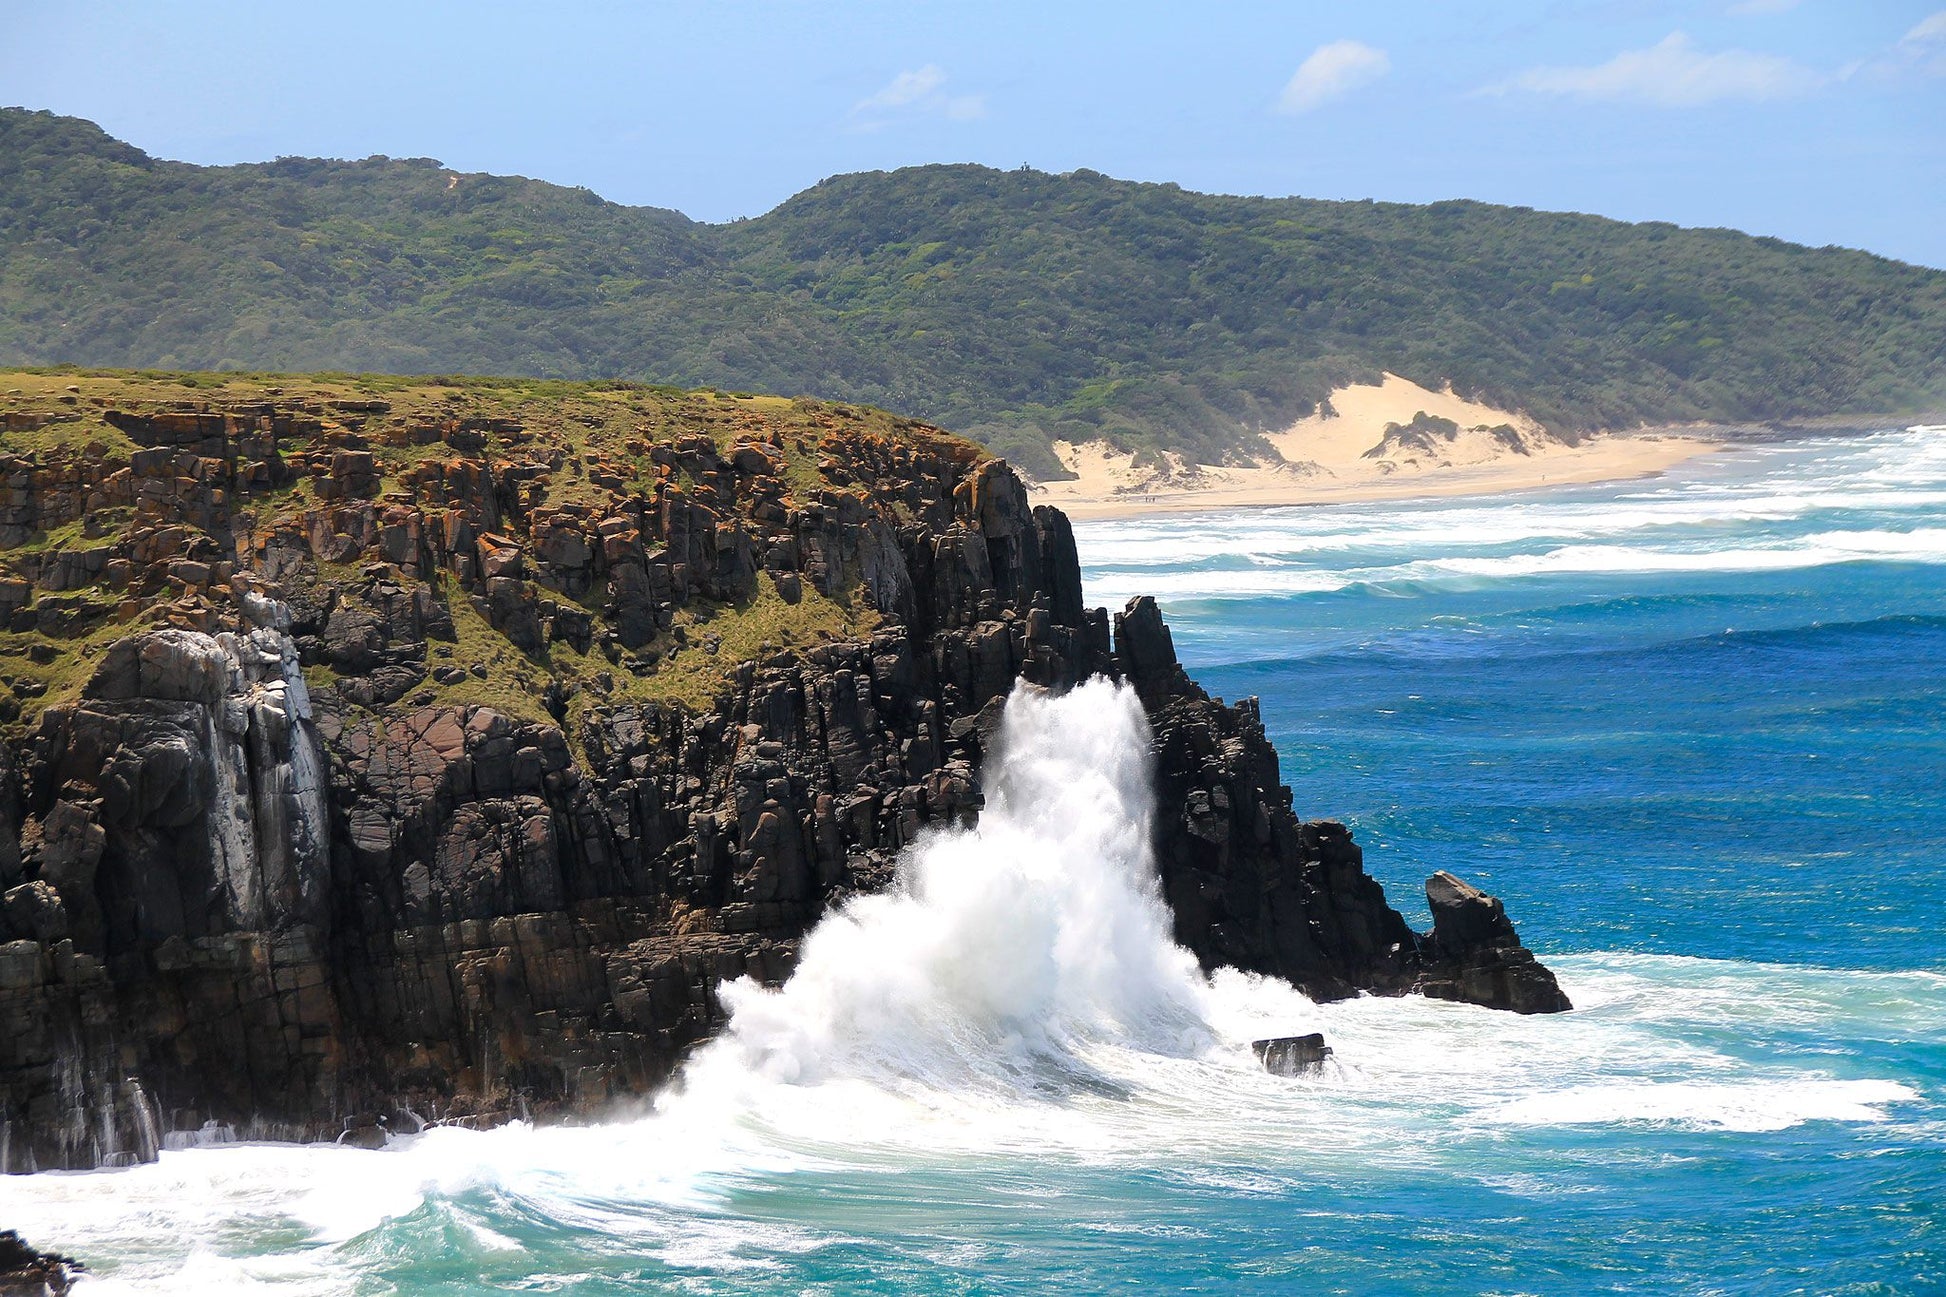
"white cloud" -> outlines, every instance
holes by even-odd
[[[1341,40],[1321,46],[1302,62],[1282,92],[1277,107],[1283,113],[1303,113],[1344,95],[1385,75],[1390,70],[1390,59],[1384,51],[1354,40]]]
[[[854,105],[850,116],[860,129],[877,129],[896,116],[940,116],[957,121],[973,120],[985,115],[986,108],[984,95],[953,95],[946,92],[947,73],[935,63],[917,69],[901,71],[881,89]]]
[[[1922,20],[1906,33],[1901,43],[1909,45],[1920,45],[1946,41],[1946,10],[1941,10]]]
[[[946,80],[945,71],[935,64],[928,64],[916,70],[902,71],[882,89],[858,103],[853,111],[901,108],[934,96],[941,90]]]
[[[1761,101],[1789,97],[1815,90],[1829,80],[1825,75],[1781,56],[1737,49],[1708,53],[1698,49],[1686,35],[1678,31],[1651,48],[1622,52],[1603,64],[1584,67],[1539,67],[1523,72],[1509,81],[1488,89],[1490,93],[1521,91],[1594,100],[1638,102],[1660,107],[1692,107],[1727,100]]]
[[[1896,77],[1907,71],[1929,76],[1946,76],[1946,9],[1922,19],[1905,34],[1884,60],[1888,75]]]

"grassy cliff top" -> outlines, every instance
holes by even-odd
[[[0,520],[0,722],[19,733],[48,706],[76,699],[108,644],[157,625],[236,630],[247,592],[267,593],[292,605],[308,683],[370,709],[481,702],[520,717],[561,720],[583,706],[654,700],[705,708],[743,661],[869,634],[880,617],[838,556],[845,536],[871,518],[889,528],[950,519],[954,489],[986,453],[931,426],[874,409],[810,400],[613,382],[334,374],[177,373],[46,368],[0,370],[0,464],[11,490]],[[799,546],[805,536],[832,551],[831,563]]]

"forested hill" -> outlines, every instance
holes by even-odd
[[[283,160],[215,169],[153,159],[82,120],[0,109],[0,363],[617,377],[869,401],[971,432],[1033,467],[1050,439],[1102,435],[1213,458],[1301,415],[1337,384],[1386,370],[1525,410],[1560,428],[1906,411],[1946,403],[1946,274],[1853,251],[1802,247],[1741,234],[1457,202],[1421,206],[1213,196],[1099,176],[936,166],[832,178],[759,218],[716,226],[528,179],[457,174],[428,159]]]

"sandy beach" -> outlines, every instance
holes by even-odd
[[[1136,516],[1141,514],[1495,493],[1558,485],[1650,477],[1692,457],[1719,449],[1723,443],[1696,430],[1663,429],[1592,436],[1570,446],[1518,411],[1501,410],[1385,374],[1382,384],[1349,386],[1335,391],[1322,411],[1266,438],[1282,459],[1242,466],[1190,465],[1171,455],[1141,461],[1104,443],[1056,443],[1055,451],[1076,478],[1032,486],[1034,501],[1055,505],[1076,519]],[[1417,436],[1386,431],[1395,425],[1408,429],[1420,413],[1451,424],[1421,423]]]

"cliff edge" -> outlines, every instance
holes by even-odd
[[[1016,680],[1058,690],[1103,673],[1137,688],[1154,733],[1158,863],[1179,940],[1204,962],[1285,976],[1316,997],[1415,991],[1532,1013],[1568,1007],[1494,902],[1455,879],[1430,883],[1436,930],[1419,936],[1390,908],[1343,825],[1299,821],[1252,701],[1225,706],[1187,679],[1154,602],[1139,598],[1114,617],[1084,607],[1073,535],[1059,511],[1034,507],[1007,465],[930,426],[841,405],[623,385],[338,378],[249,379],[40,372],[1,375],[0,681],[0,1170],[74,1168],[148,1159],[168,1140],[243,1136],[372,1141],[429,1123],[591,1113],[648,1092],[723,1021],[714,987],[725,977],[786,978],[803,935],[831,905],[890,884],[898,852],[926,828],[979,815],[981,758]]]

